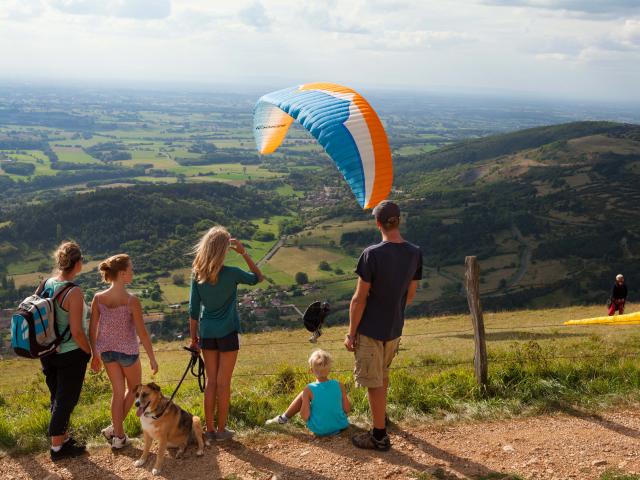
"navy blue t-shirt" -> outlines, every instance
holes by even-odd
[[[378,340],[387,341],[400,337],[402,333],[408,288],[412,280],[420,280],[422,276],[422,253],[419,247],[408,242],[396,243],[383,241],[364,250],[359,259],[356,271],[360,278],[371,285],[364,312],[358,328],[359,333]]]

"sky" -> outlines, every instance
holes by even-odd
[[[455,93],[519,95],[600,101],[640,102],[640,0],[311,0],[0,0],[0,79],[15,81],[65,81],[149,85],[176,84],[210,86],[229,85],[275,88],[315,81],[329,81],[365,89],[381,88]]]

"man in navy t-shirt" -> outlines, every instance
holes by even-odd
[[[386,450],[390,449],[390,441],[386,431],[386,402],[389,368],[398,350],[404,322],[404,310],[414,297],[418,282],[422,277],[422,254],[420,248],[404,240],[399,232],[400,208],[392,201],[383,201],[372,210],[382,237],[382,242],[366,248],[360,257],[356,270],[359,277],[355,293],[351,301],[349,331],[344,342],[347,350],[355,352],[355,377],[357,385],[368,388],[368,397],[373,419],[373,431],[355,435],[352,439],[354,445],[360,448]]]

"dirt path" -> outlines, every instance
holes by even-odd
[[[613,468],[632,473],[640,472],[640,408],[615,411],[600,415],[586,415],[576,411],[567,414],[503,421],[448,425],[396,426],[391,429],[393,448],[389,453],[360,451],[351,446],[348,433],[329,439],[316,439],[294,428],[282,430],[279,434],[240,437],[237,441],[208,447],[204,457],[197,458],[192,446],[182,461],[167,457],[161,478],[190,480],[226,478],[231,479],[409,479],[425,473],[422,477],[448,480],[463,478],[501,478],[500,473],[516,473],[527,479],[597,479],[605,469]],[[89,456],[53,465],[45,454],[15,458],[0,458],[0,478],[8,480],[26,479],[51,480],[65,479],[102,480],[155,478],[150,473],[152,458],[144,468],[134,468],[133,461],[139,456],[141,446],[137,443],[116,454],[105,448],[92,448]]]
[[[264,263],[272,258],[284,244],[286,237],[287,236],[283,236],[279,238],[279,239],[272,247],[257,263],[258,266],[262,266]]]
[[[519,265],[517,270],[510,280],[508,282],[507,287],[510,288],[518,285],[519,283],[524,277],[531,262],[532,256],[532,250],[531,246],[524,237],[516,225],[512,225],[512,231],[517,240],[525,247],[521,255]]]

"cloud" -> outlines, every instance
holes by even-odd
[[[631,15],[640,12],[640,2],[637,0],[480,0],[480,3],[497,6],[525,7],[552,10],[561,10],[585,14],[610,16],[615,15]]]
[[[365,34],[370,33],[370,30],[362,24],[355,21],[351,21],[344,17],[333,13],[333,7],[336,5],[323,6],[316,3],[312,4],[311,3],[306,6],[302,13],[308,25],[319,30],[330,32],[348,34]]]
[[[640,47],[640,20],[636,19],[629,19],[625,21],[623,27],[618,31],[616,36],[621,44],[631,48]]]
[[[141,20],[158,19],[162,19],[168,17],[171,13],[171,0],[50,0],[50,5],[54,8],[62,12],[73,15],[90,15],[112,17],[128,18]]]
[[[380,35],[372,36],[364,48],[371,49],[400,50],[405,50],[409,51],[419,49],[425,49],[463,44],[475,41],[475,37],[465,32],[449,31],[413,30],[415,31],[385,31]]]
[[[26,21],[39,16],[43,13],[44,7],[40,0],[31,1],[23,0],[6,0],[0,7],[0,19],[19,21]]]
[[[406,10],[412,6],[411,2],[407,1],[395,0],[368,0],[365,4],[365,9],[371,11],[381,13],[389,13],[396,12],[400,10]]]
[[[238,14],[239,19],[246,25],[253,27],[259,30],[268,30],[272,23],[272,19],[268,16],[265,8],[261,2],[257,1],[251,5],[241,10]]]

